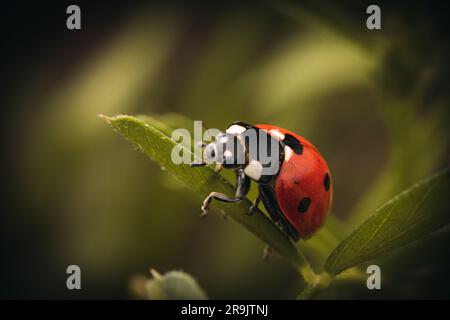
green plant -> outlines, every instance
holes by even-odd
[[[222,214],[230,216],[288,260],[298,271],[306,285],[298,298],[309,298],[328,287],[330,283],[348,278],[360,278],[361,274],[355,267],[374,258],[406,245],[422,237],[441,229],[450,223],[449,206],[447,197],[450,184],[450,170],[444,170],[402,192],[373,213],[371,217],[340,242],[327,258],[323,272],[317,272],[302,252],[293,242],[286,238],[265,213],[259,210],[252,216],[245,214],[252,203],[247,199],[233,206],[215,202],[213,208],[218,208]],[[163,168],[201,197],[205,197],[212,190],[229,194],[233,193],[233,185],[210,167],[191,168],[187,165],[175,165],[171,160],[171,151],[177,143],[169,137],[175,123],[189,121],[180,116],[162,117],[158,119],[144,116],[138,117],[123,115],[112,117],[101,115],[113,128]],[[328,231],[334,234],[332,223]],[[192,152],[185,148],[185,152]]]

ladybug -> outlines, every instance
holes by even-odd
[[[202,207],[203,216],[207,213],[210,204],[213,199],[229,203],[236,203],[245,198],[249,191],[252,180],[258,184],[258,195],[249,210],[249,214],[253,213],[261,201],[272,219],[282,230],[285,234],[295,241],[309,238],[322,226],[326,219],[332,203],[332,182],[330,172],[327,164],[315,146],[303,137],[277,126],[265,124],[253,125],[238,121],[231,124],[224,133],[219,133],[212,142],[204,146],[204,162],[191,164],[191,166],[202,166],[215,162],[217,172],[224,168],[233,169],[236,173],[236,192],[234,197],[213,191],[204,201]],[[261,151],[265,151],[268,156],[264,161]]]

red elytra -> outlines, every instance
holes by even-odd
[[[303,239],[307,239],[317,231],[324,223],[332,205],[332,196],[333,190],[330,172],[327,164],[315,146],[304,138],[288,130],[273,125],[259,124],[256,127],[264,130],[279,140],[281,138],[271,132],[271,130],[276,130],[282,134],[290,134],[299,140],[303,146],[303,150],[301,154],[297,154],[293,152],[286,154],[278,175],[275,181],[275,188],[276,198],[281,211],[285,217],[295,228]]]

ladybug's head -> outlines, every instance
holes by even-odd
[[[217,164],[223,165],[223,167],[236,169],[241,168],[245,165],[245,149],[242,145],[237,135],[230,134],[226,133],[219,133],[215,138],[215,140],[206,146],[204,152],[204,162],[209,163],[215,162]]]

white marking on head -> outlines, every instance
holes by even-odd
[[[230,150],[226,150],[224,153],[224,156],[228,158],[231,157],[232,157],[233,154],[232,153]]]
[[[285,146],[284,149],[285,155],[285,159],[283,160],[288,161],[289,161],[289,160],[292,156],[294,153],[292,149],[288,146]]]
[[[276,137],[280,139],[281,140],[283,140],[285,136],[283,133],[282,133],[277,129],[271,129],[270,131],[270,135],[271,134]]]
[[[235,125],[231,125],[226,131],[226,133],[233,134],[240,134],[246,131],[246,128],[242,126],[234,124]]]
[[[244,169],[244,173],[249,177],[254,180],[257,181],[261,178],[262,170],[263,169],[262,165],[259,161],[255,160],[252,160]]]

